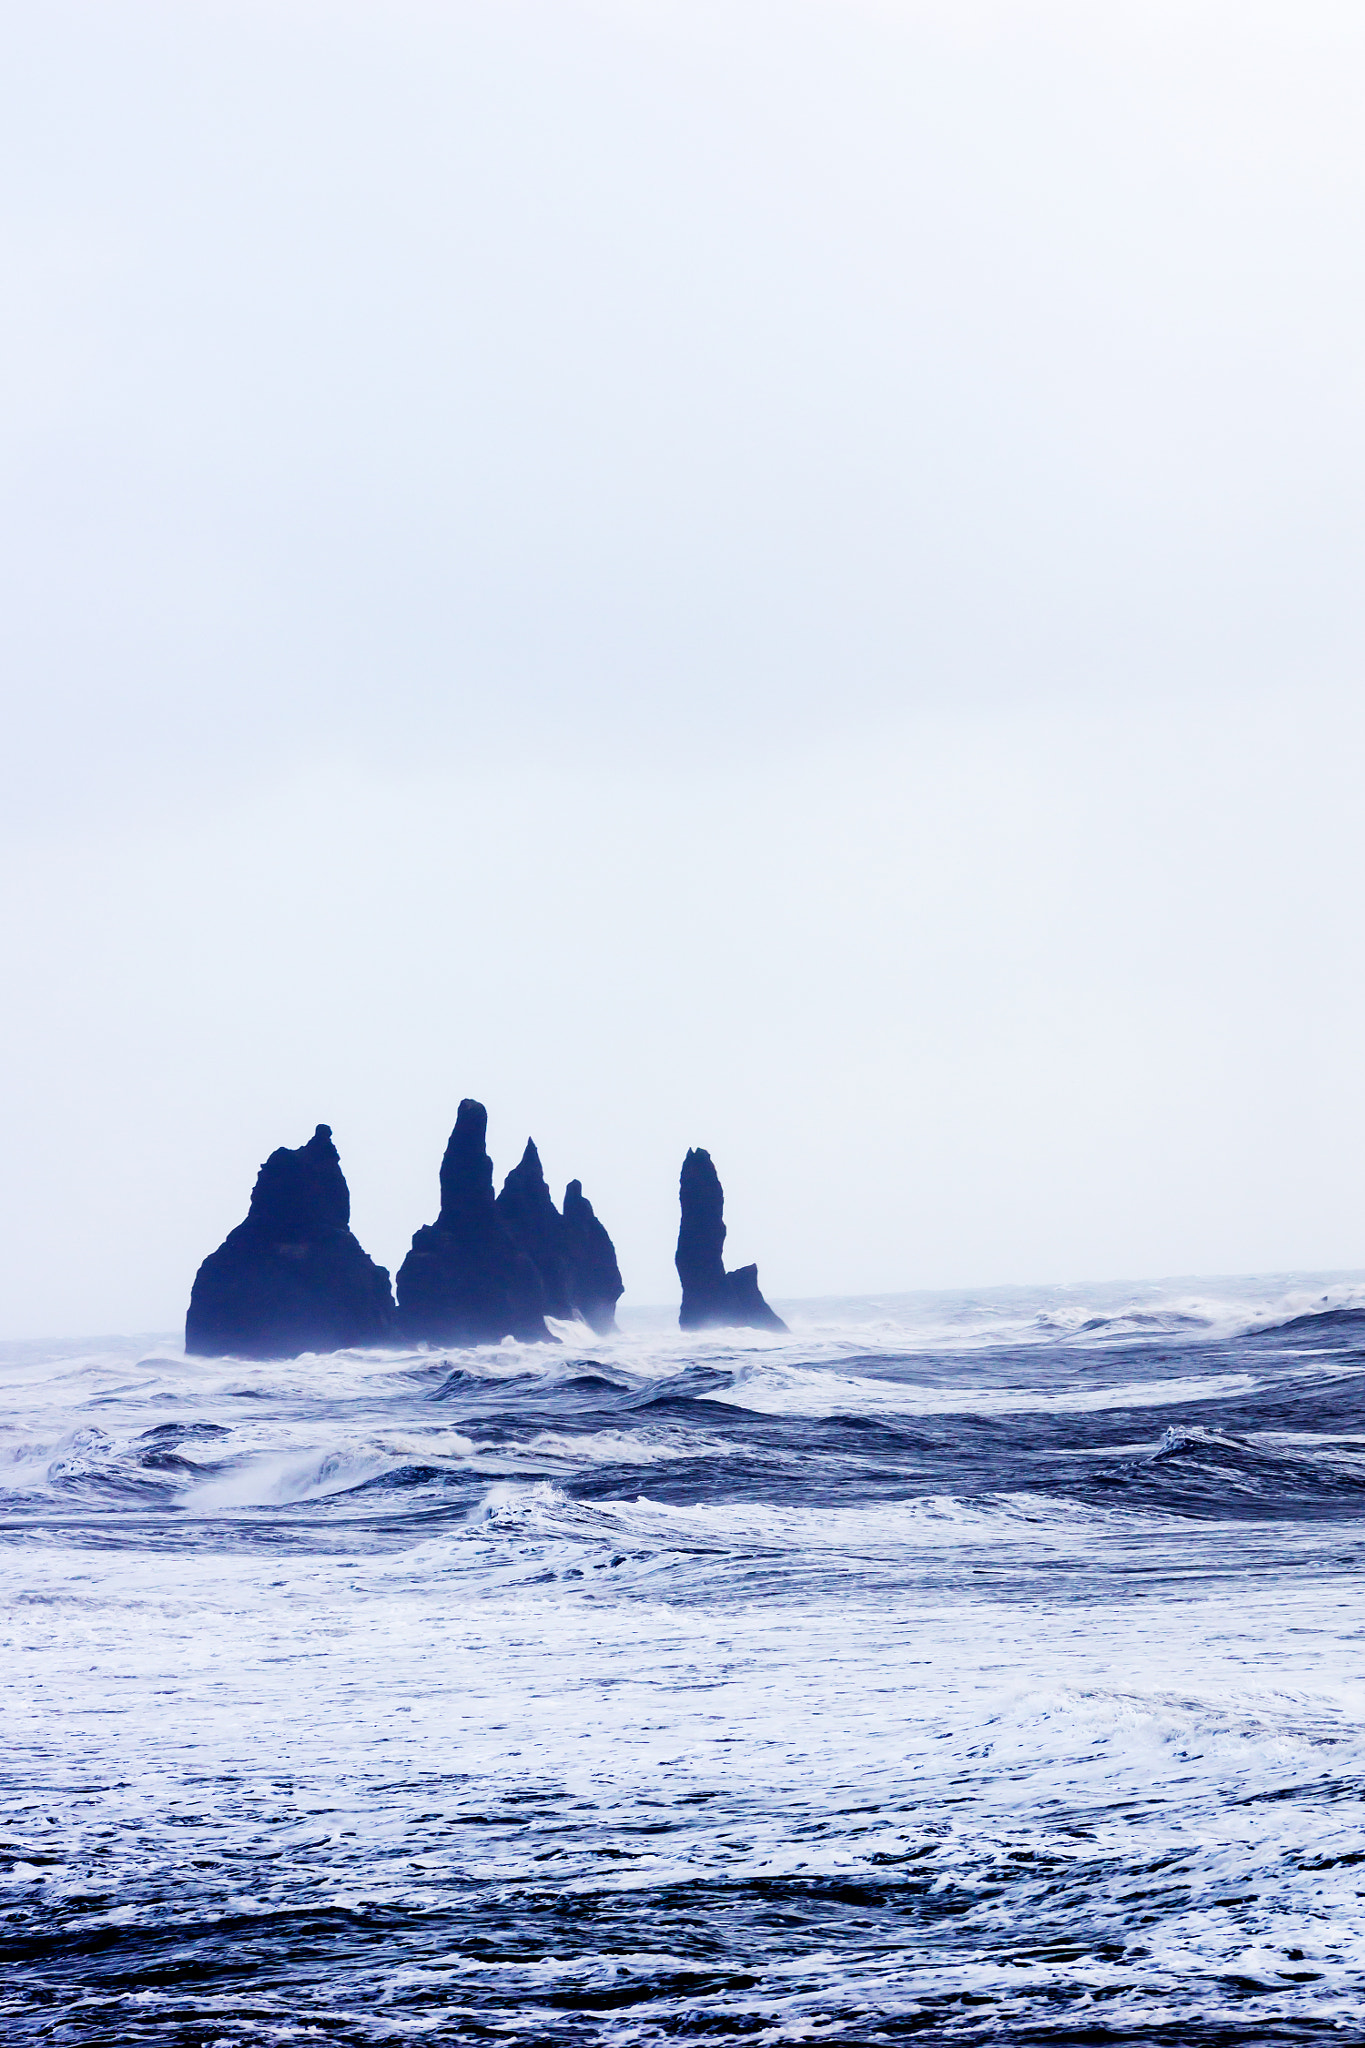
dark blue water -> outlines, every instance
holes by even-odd
[[[350,1354],[271,1365],[195,1360],[147,1340],[4,1347],[0,1557],[5,1579],[0,1827],[0,2032],[11,2043],[790,2042],[1266,2043],[1365,2039],[1365,1295],[1342,1277],[795,1306],[790,1339],[687,1338],[644,1316],[622,1339],[469,1353]]]

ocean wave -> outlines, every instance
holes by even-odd
[[[1325,1515],[1338,1520],[1343,1514],[1365,1516],[1365,1454],[1320,1442],[1309,1450],[1261,1440],[1254,1442],[1201,1426],[1183,1425],[1166,1429],[1158,1446],[1142,1457],[1097,1475],[1097,1484],[1121,1488],[1130,1497],[1202,1514],[1260,1514],[1270,1517]]]
[[[970,2040],[1352,2038],[1365,1943],[1359,1876],[1365,1840],[1365,1655],[1359,1625],[1365,1515],[1359,1308],[1348,1287],[1275,1279],[804,1307],[786,1338],[644,1329],[543,1347],[357,1353],[265,1363],[191,1359],[149,1343],[0,1352],[0,1646],[6,1677],[0,2034],[90,2042],[321,2030],[357,2042],[518,2037],[583,2048],[712,2039],[965,2042]]]
[[[826,1369],[765,1363],[738,1368],[727,1383],[708,1390],[708,1400],[765,1414],[816,1417],[841,1415],[894,1416],[1004,1416],[1035,1414],[1076,1414],[1160,1407],[1247,1396],[1264,1382],[1246,1371],[1124,1381],[1114,1385],[1046,1387],[924,1385],[886,1377],[859,1377]]]

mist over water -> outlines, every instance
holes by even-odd
[[[623,2048],[690,2042],[1243,2044],[1365,2040],[1364,1275],[793,1301],[783,1296],[1048,1273],[1338,1267],[1361,1256],[1365,609],[1360,606],[1365,10],[1207,0],[631,0],[60,1],[10,12],[0,83],[0,676],[5,681],[0,903],[0,1329],[144,1332],[0,1350],[0,2048],[382,2048],[429,2038]],[[362,1245],[392,1271],[436,1205],[440,1148],[466,1089],[488,1103],[499,1184],[533,1133],[555,1193],[579,1176],[642,1299],[674,1286],[676,1161],[714,1149],[738,1263],[754,1260],[791,1334],[684,1337],[662,1309],[609,1341],[241,1362],[187,1358],[169,1331],[271,1152],[334,1127]]]
[[[1365,1287],[1348,1275],[788,1304],[791,1336],[687,1335],[640,1311],[618,1339],[460,1352],[345,1354],[266,1364],[184,1358],[172,1341],[5,1345],[0,1468],[5,1694],[1,2027],[14,2043],[398,2042],[424,2038],[630,2044],[716,2040],[1209,2042],[1362,2039],[1358,1990],[1365,1953],[1365,1648],[1358,1585],[1365,1548]]]

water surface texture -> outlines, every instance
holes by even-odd
[[[1365,2039],[1365,1296],[1349,1275],[785,1306],[791,1335],[681,1334],[641,1313],[621,1338],[466,1352],[347,1354],[267,1364],[192,1359],[153,1339],[5,1346],[0,1354],[0,1567],[4,1574],[0,1848],[0,2034],[9,2043],[794,2042],[1270,2043]]]

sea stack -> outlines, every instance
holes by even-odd
[[[394,1311],[388,1272],[369,1258],[349,1228],[351,1200],[329,1126],[320,1124],[305,1146],[275,1150],[259,1170],[247,1217],[201,1265],[194,1281],[186,1325],[185,1348],[190,1354],[252,1358],[288,1357],[393,1342]]]
[[[545,1290],[537,1265],[512,1237],[494,1202],[492,1164],[486,1149],[487,1112],[481,1103],[463,1099],[440,1169],[441,1208],[435,1224],[419,1228],[397,1277],[398,1323],[402,1335],[409,1340],[458,1345],[494,1344],[509,1336],[525,1341],[554,1341],[544,1322]]]
[[[571,1296],[576,1313],[600,1336],[616,1331],[615,1308],[624,1287],[612,1241],[583,1192],[580,1180],[569,1182],[564,1199],[563,1219],[569,1269]]]
[[[564,1320],[574,1317],[564,1233],[564,1221],[551,1196],[535,1144],[529,1137],[520,1163],[509,1173],[496,1203],[497,1214],[517,1246],[530,1257],[539,1272],[544,1296],[544,1313]]]
[[[623,1288],[613,1244],[576,1180],[568,1183],[562,1215],[553,1203],[534,1141],[528,1139],[523,1158],[508,1176],[496,1201],[497,1212],[515,1242],[536,1263],[543,1285],[546,1315],[583,1320],[599,1335],[615,1332],[615,1307]]]
[[[723,1218],[723,1190],[709,1153],[700,1148],[688,1151],[680,1175],[681,1222],[675,1261],[682,1286],[680,1327],[735,1326],[785,1331],[787,1326],[768,1306],[759,1291],[756,1264],[727,1272],[722,1262],[726,1228]]]

